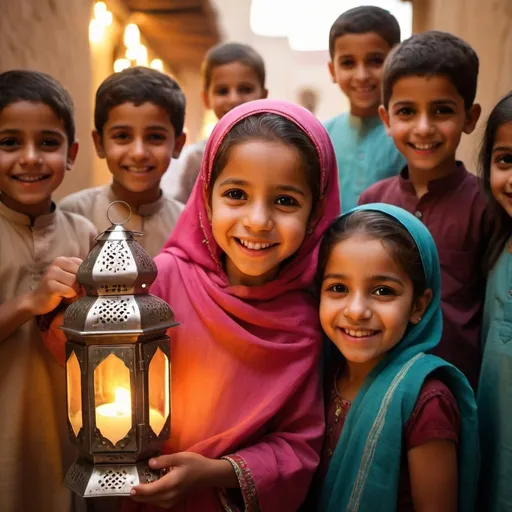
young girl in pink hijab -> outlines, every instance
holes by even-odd
[[[150,291],[169,303],[180,326],[171,330],[172,376],[171,437],[162,455],[150,461],[151,468],[167,470],[157,482],[135,486],[124,509],[148,512],[160,507],[181,512],[253,511],[274,512],[296,511],[304,499],[319,460],[324,427],[324,413],[319,381],[319,358],[321,350],[321,329],[318,318],[318,304],[312,293],[319,242],[328,226],[340,212],[337,170],[331,140],[319,121],[306,109],[283,101],[257,100],[233,109],[217,124],[207,144],[198,181],[172,235],[157,260],[158,276]]]
[[[172,330],[172,399],[171,438],[163,455],[151,461],[152,468],[170,468],[159,481],[134,487],[133,500],[175,510],[204,512],[228,510],[295,512],[303,500],[319,460],[324,424],[318,367],[322,341],[316,302],[311,292],[317,261],[318,244],[325,230],[340,210],[335,159],[329,137],[319,121],[303,107],[280,101],[258,100],[239,106],[219,121],[207,144],[201,172],[190,199],[166,247],[156,259],[159,275],[150,291],[168,302],[181,326]]]

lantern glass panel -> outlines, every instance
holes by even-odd
[[[79,431],[83,426],[82,403],[81,376],[80,365],[77,357],[74,351],[73,351],[67,361],[67,385],[68,417],[75,436],[78,436]]]
[[[149,408],[149,422],[152,429],[157,436],[160,434],[169,415],[169,399],[170,379],[169,362],[168,358],[159,347],[155,352],[149,365],[148,386]]]
[[[112,353],[100,363],[94,372],[94,385],[95,407],[96,427],[101,431],[102,435],[111,441],[114,445],[128,434],[132,426],[132,408],[130,372],[122,360]]]

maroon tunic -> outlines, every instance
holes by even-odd
[[[368,188],[360,197],[359,204],[381,202],[399,206],[420,218],[432,234],[438,250],[442,276],[443,337],[433,353],[453,364],[464,373],[472,385],[476,388],[481,360],[480,341],[481,321],[485,291],[485,279],[483,269],[483,257],[490,231],[486,213],[487,203],[476,177],[468,172],[460,161],[454,172],[440,179],[429,182],[427,193],[418,200],[413,184],[408,178],[407,167],[403,169],[399,176],[381,181]]]
[[[411,449],[433,440],[451,440],[458,443],[460,427],[460,415],[457,403],[449,388],[441,381],[435,378],[426,380],[421,390],[414,409],[404,428],[403,436],[402,457],[400,469],[397,512],[414,512],[407,458],[407,452]],[[350,409],[351,403],[338,395],[335,385],[333,384],[326,407],[326,434],[315,486],[320,486],[326,476],[330,461],[336,447],[347,415]]]

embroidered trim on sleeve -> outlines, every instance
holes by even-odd
[[[251,472],[245,460],[240,455],[229,455],[221,458],[229,461],[233,467],[239,483],[245,506],[245,512],[261,512],[258,499],[256,486]],[[232,506],[228,502],[226,494],[222,493],[221,495],[221,499],[226,512],[237,512],[237,508],[233,509]]]

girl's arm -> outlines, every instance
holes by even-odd
[[[412,501],[416,512],[456,512],[458,508],[458,443],[460,427],[460,415],[457,403],[449,388],[440,380],[433,377],[424,383],[413,412],[405,427],[405,448],[407,452],[407,457]]]
[[[173,507],[188,493],[201,488],[218,488],[220,497],[226,510],[254,512],[295,512],[303,502],[318,464],[324,429],[324,414],[317,372],[315,367],[304,380],[286,407],[276,416],[272,432],[253,445],[218,460],[206,458],[198,454],[187,452],[161,456],[150,462],[153,469],[169,468],[168,473],[155,483],[137,485],[131,494],[135,501],[157,505],[163,508]]]
[[[267,435],[259,442],[226,457],[231,463],[238,479],[246,511],[284,512],[297,510],[306,497],[312,478],[319,462],[319,455],[322,445],[325,421],[317,368],[313,368],[288,404],[275,418],[273,432]]]
[[[199,454],[190,452],[184,452],[176,454],[166,455],[151,459],[149,463],[150,467],[155,470],[161,469],[166,471],[165,475],[155,482],[147,484],[141,484],[133,488],[131,492],[132,499],[137,502],[151,504],[166,509],[170,509],[182,500],[184,495],[197,489],[206,488],[237,488],[239,484],[231,464],[226,460],[209,459]]]
[[[455,442],[450,440],[435,440],[409,450],[407,454],[410,478],[412,498],[415,512],[458,512],[458,471],[457,446]]]

